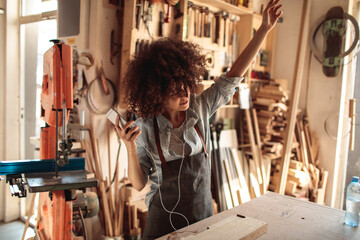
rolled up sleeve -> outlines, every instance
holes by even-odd
[[[144,147],[140,145],[138,145],[137,148],[137,153],[139,161],[140,166],[142,170],[146,176],[146,179],[148,179],[148,176],[152,174],[155,170],[154,171],[153,165],[151,159],[147,156],[146,151]]]
[[[215,79],[215,83],[209,88],[203,91],[198,97],[199,104],[208,108],[203,110],[207,111],[211,115],[218,109],[222,106],[229,102],[231,98],[234,94],[236,92],[236,88],[240,83],[244,77],[227,77],[223,73],[221,76]]]

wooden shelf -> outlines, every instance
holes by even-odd
[[[251,9],[241,6],[236,6],[231,4],[224,1],[218,0],[196,0],[192,2],[196,2],[206,4],[220,9],[232,14],[241,15],[253,14],[253,12]]]

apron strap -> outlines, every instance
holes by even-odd
[[[156,144],[159,155],[161,162],[162,167],[166,167],[167,165],[161,148],[159,134],[159,130],[156,117],[154,117],[154,128]],[[206,158],[208,155],[208,154],[205,142],[202,134],[198,126],[199,125],[195,125],[194,127],[200,138],[203,146],[204,151]]]
[[[206,155],[207,158],[208,154],[205,142],[202,134],[198,126],[199,125],[195,125],[194,127],[198,134],[202,142],[205,155]]]
[[[156,117],[154,117],[154,124],[155,138],[158,152],[161,162],[162,167],[166,167],[167,165],[161,148],[159,134],[159,130]]]

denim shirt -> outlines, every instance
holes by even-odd
[[[198,154],[203,151],[203,147],[202,142],[194,127],[197,123],[206,143],[206,147],[209,153],[211,150],[209,118],[222,106],[229,102],[236,91],[236,88],[243,78],[239,77],[229,78],[223,74],[214,81],[216,82],[197,96],[193,94],[190,98],[190,105],[186,112],[186,118],[184,124],[184,141],[190,146],[191,150],[190,156]],[[142,133],[138,136],[137,145],[137,153],[142,170],[151,183],[150,191],[147,193],[145,201],[147,207],[149,208],[153,197],[162,182],[162,176],[161,163],[156,144],[155,138],[153,117],[147,118],[138,118],[135,123],[141,129]],[[170,161],[183,158],[179,155],[169,150],[170,140],[173,135],[172,133],[173,127],[170,121],[162,115],[157,115],[157,120],[159,128],[159,135],[161,146],[165,160]],[[205,163],[210,165],[211,161]]]

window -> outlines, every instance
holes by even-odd
[[[21,5],[20,31],[21,57],[21,111],[22,115],[21,132],[21,159],[31,159],[38,158],[38,152],[34,151],[40,136],[40,129],[45,123],[40,119],[40,98],[42,81],[43,67],[43,54],[53,45],[49,40],[57,38],[57,22],[56,18],[57,0],[22,0]]]
[[[43,54],[53,45],[49,40],[57,38],[57,6],[58,2],[55,0],[21,0],[21,6],[20,29],[20,62],[21,76],[20,91],[21,113],[21,122],[20,126],[21,138],[21,159],[35,159],[39,158],[39,153],[34,149],[39,145],[40,129],[45,124],[40,118],[40,99],[43,71]],[[30,205],[31,197],[21,200],[21,216],[24,217],[26,210]],[[35,205],[34,209],[35,213],[30,220],[33,224],[37,213],[37,208]]]

